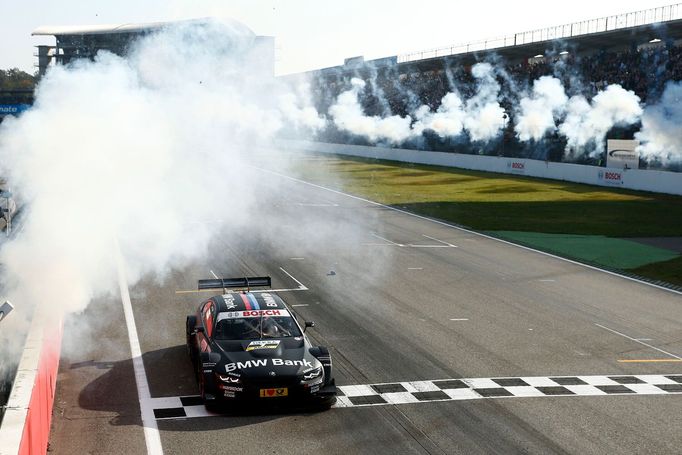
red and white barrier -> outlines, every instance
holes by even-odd
[[[18,368],[0,430],[0,455],[46,454],[47,450],[56,385],[61,345],[62,329],[61,324],[42,320],[35,318],[32,324]]]

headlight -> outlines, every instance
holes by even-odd
[[[228,383],[233,383],[233,384],[242,382],[241,381],[241,379],[237,377],[229,376],[217,375],[219,379],[223,382]]]
[[[323,372],[323,371],[322,367],[320,367],[316,369],[304,374],[303,376],[303,380],[305,381],[309,381],[317,378],[321,376]]]

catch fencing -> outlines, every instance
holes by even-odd
[[[627,28],[641,26],[682,19],[682,3],[676,4],[578,22],[528,31],[490,39],[432,49],[399,55],[397,62],[401,63],[439,57],[529,44],[559,39],[563,39],[590,34],[607,32]]]

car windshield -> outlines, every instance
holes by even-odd
[[[214,335],[214,339],[219,340],[245,340],[296,337],[301,336],[301,332],[292,317],[274,316],[238,318],[219,319],[216,325]]]

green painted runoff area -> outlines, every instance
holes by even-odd
[[[559,234],[549,234],[533,232],[503,231],[493,231],[485,233],[498,237],[562,256],[574,258],[612,268],[625,269],[633,269],[653,263],[671,260],[681,256],[677,252],[665,249],[654,247],[623,239],[594,236]]]
[[[679,252],[647,245],[627,239],[665,237],[682,239],[682,197],[678,196],[595,186],[529,177],[352,157],[321,154],[293,154],[292,170],[302,179],[412,212],[460,225],[474,230],[486,232],[545,251],[606,267],[625,270],[656,280],[682,285],[682,257]]]

